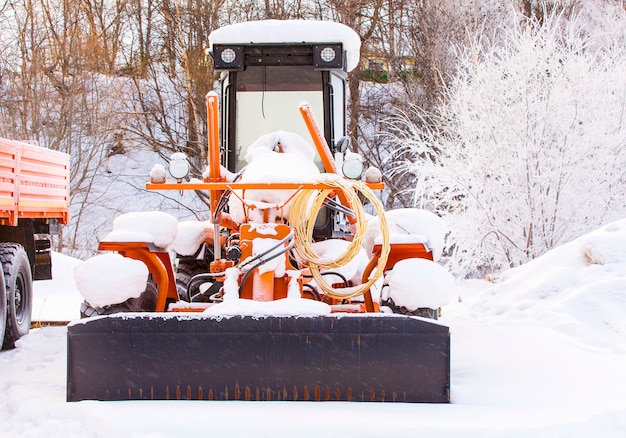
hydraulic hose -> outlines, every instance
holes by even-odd
[[[239,268],[246,271],[240,282],[239,289],[239,294],[241,294],[244,285],[252,272],[262,265],[290,251],[294,246],[295,239],[294,238],[294,233],[292,230],[288,235],[271,248],[256,256],[249,258],[240,265]],[[248,268],[244,268],[254,261],[258,261],[254,265]],[[275,250],[283,246],[279,252]],[[285,246],[283,244],[287,242],[290,242]]]

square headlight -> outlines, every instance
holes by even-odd
[[[322,44],[313,46],[313,63],[315,68],[320,69],[341,69],[343,66],[343,51],[342,44]]]
[[[214,68],[217,70],[234,70],[239,71],[244,69],[244,50],[243,46],[235,46],[217,45],[217,44],[213,46],[212,54],[214,61]]]

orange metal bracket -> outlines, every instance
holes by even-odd
[[[168,299],[176,301],[179,299],[176,289],[175,279],[168,252],[163,249],[155,247],[146,242],[100,242],[98,250],[107,251],[115,251],[126,257],[144,262],[153,276],[157,286],[158,294],[156,308],[156,312],[164,312],[167,300]]]
[[[320,190],[327,189],[332,189],[336,188],[322,183],[243,183],[239,182],[233,183],[225,182],[193,182],[171,183],[146,183],[146,190],[174,190],[178,191],[183,190],[232,190],[287,190],[310,189],[316,189]],[[366,185],[373,190],[384,190],[384,183],[367,183]]]

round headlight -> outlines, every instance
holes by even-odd
[[[342,171],[345,177],[352,179],[356,179],[360,178],[363,171],[363,164],[362,157],[358,154],[351,152],[347,152],[343,162]]]
[[[223,50],[221,54],[221,59],[223,62],[228,64],[233,62],[236,58],[236,54],[234,50],[230,48],[226,48],[228,49]]]
[[[190,166],[187,160],[187,157],[184,153],[178,152],[173,154],[170,158],[169,168],[169,172],[175,179],[180,180],[184,178],[189,174]]]
[[[330,62],[334,60],[336,56],[335,50],[333,48],[329,47],[325,47],[321,52],[320,54],[320,58],[325,62]]]

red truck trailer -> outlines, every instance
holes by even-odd
[[[69,155],[26,143],[0,138],[0,265],[3,275],[0,275],[0,341],[3,349],[13,348],[15,341],[28,332],[30,328],[33,297],[33,280],[51,279],[51,235],[57,233],[59,224],[66,224],[69,219]]]

